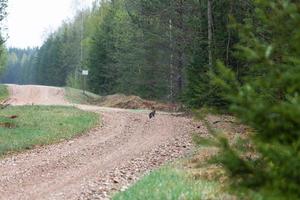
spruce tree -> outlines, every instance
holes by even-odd
[[[236,25],[239,31],[241,40],[236,52],[240,59],[247,62],[250,70],[248,74],[243,80],[243,84],[239,81],[235,72],[225,67],[220,65],[218,75],[215,81],[218,85],[222,85],[227,98],[232,103],[231,109],[241,121],[253,128],[253,134],[251,134],[251,140],[256,153],[251,157],[245,156],[245,152],[233,147],[224,139],[219,140],[223,150],[216,160],[227,169],[232,185],[238,191],[243,191],[242,198],[247,199],[285,199],[289,200],[300,199],[300,107],[300,28],[300,1],[284,0],[269,1],[265,0],[256,1],[256,19],[243,24]]]

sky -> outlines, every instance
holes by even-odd
[[[8,29],[7,32],[8,36],[7,47],[14,47],[23,48],[41,46],[48,33],[54,31],[61,25],[64,20],[72,19],[74,15],[76,7],[78,8],[85,7],[92,4],[93,0],[9,0],[7,9],[8,13],[6,25]]]

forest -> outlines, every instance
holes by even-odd
[[[82,81],[81,70],[89,68],[88,87],[92,92],[103,95],[119,93],[139,95],[144,98],[175,102],[183,101],[193,106],[201,106],[205,104],[223,106],[227,103],[219,97],[216,89],[207,93],[209,80],[208,73],[209,69],[219,60],[223,61],[230,66],[242,76],[244,70],[239,66],[239,62],[233,55],[233,48],[238,41],[238,36],[229,26],[231,17],[238,22],[242,22],[247,18],[252,18],[254,7],[252,1],[248,0],[230,1],[213,1],[208,4],[206,0],[146,1],[120,0],[95,2],[92,8],[84,10],[78,9],[77,14],[73,20],[64,22],[58,30],[50,34],[41,47],[37,49],[8,49],[8,68],[1,82],[40,84],[44,85],[82,87]],[[202,98],[197,98],[204,93],[206,93]],[[18,72],[13,74],[9,71]]]
[[[300,193],[300,95],[300,4],[298,0],[171,0],[97,0],[90,9],[78,10],[74,19],[64,22],[59,29],[49,34],[41,47],[24,49],[5,49],[2,44],[1,56],[7,58],[7,66],[0,81],[4,83],[35,84],[57,86],[69,86],[75,88],[82,88],[82,70],[89,70],[87,81],[88,90],[97,94],[104,95],[119,93],[137,95],[144,98],[166,102],[180,102],[190,108],[212,107],[234,115],[252,128],[254,133],[251,139],[255,151],[259,156],[252,158],[243,155],[243,150],[232,147],[222,138],[216,136],[214,144],[218,144],[223,148],[222,156],[214,160],[224,166],[230,175],[232,188],[240,192],[254,191],[259,192],[264,199],[300,199]]]

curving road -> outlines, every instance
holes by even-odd
[[[101,114],[102,120],[100,124],[85,135],[75,139],[57,144],[41,147],[18,154],[8,156],[0,160],[0,200],[11,200],[26,199],[30,200],[51,199],[109,199],[112,194],[120,189],[124,189],[146,172],[163,164],[168,161],[186,154],[191,148],[189,133],[195,131],[195,125],[191,119],[182,117],[158,114],[154,120],[149,120],[147,114],[119,109],[113,109],[82,105],[76,105],[81,109],[92,111]],[[8,85],[11,94],[12,104],[18,105],[31,104],[53,104],[70,105],[64,98],[64,91],[60,88],[41,86],[28,86]]]

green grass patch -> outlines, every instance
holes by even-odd
[[[1,85],[0,83],[0,101],[7,99],[9,95],[9,93],[6,85]]]
[[[216,182],[192,178],[188,171],[184,169],[180,169],[172,167],[164,167],[160,169],[155,171],[154,171],[148,175],[143,178],[134,185],[127,190],[123,192],[117,193],[113,198],[113,200],[141,200],[146,199],[169,200],[185,200],[218,199],[222,199],[224,196],[221,191],[219,184]]]
[[[68,101],[73,103],[80,104],[96,104],[100,101],[102,97],[93,93],[85,91],[85,93],[81,90],[68,87],[66,87],[65,90],[65,96]]]
[[[0,156],[10,152],[20,151],[24,149],[29,149],[34,147],[34,146],[54,143],[65,139],[69,139],[77,135],[80,135],[97,124],[99,117],[97,114],[83,111],[72,107],[58,106],[18,106],[12,107],[12,106],[0,111],[0,122],[7,122],[13,125],[15,128],[10,128],[0,127]],[[6,117],[17,115],[17,119],[9,119]]]

